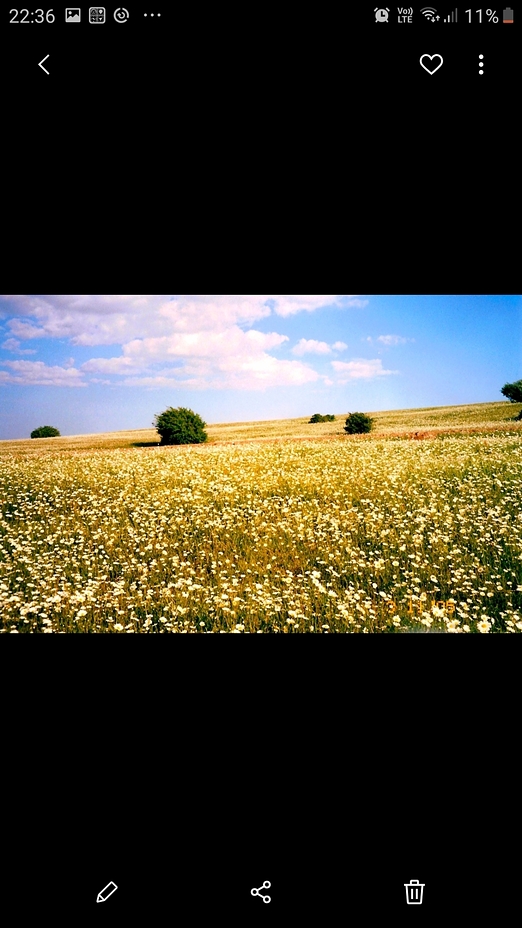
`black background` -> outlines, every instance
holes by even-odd
[[[520,825],[516,753],[519,709],[516,636],[409,636],[251,639],[108,636],[2,636],[0,650],[3,720],[1,871],[3,920],[21,924],[30,912],[65,924],[109,922],[154,914],[189,922],[194,906],[239,924],[393,917],[434,924],[490,913],[498,919],[517,886],[510,847]],[[2,26],[3,122],[3,285],[7,292],[251,292],[372,292],[471,293],[520,292],[517,228],[521,209],[517,139],[519,27],[447,25],[385,26],[372,22],[373,12],[325,7],[285,18],[280,7],[258,6],[247,10],[176,10],[175,28],[150,40],[135,18],[124,25],[62,24],[60,35],[38,25]],[[426,883],[423,906],[406,906],[404,884],[414,878]],[[442,53],[445,66],[430,76],[417,63],[423,53]],[[272,881],[270,905],[249,895],[265,879]],[[106,903],[95,904],[96,893],[112,879],[120,887]],[[479,52],[485,54],[485,75],[474,73]],[[49,76],[37,66],[47,53]]]

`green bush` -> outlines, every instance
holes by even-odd
[[[32,431],[30,437],[33,438],[40,438],[55,437],[60,436],[59,430],[53,427],[47,425],[38,428]]]
[[[370,432],[373,427],[374,421],[375,420],[363,413],[358,412],[356,413],[352,413],[347,417],[344,431],[349,434],[361,434]]]
[[[522,380],[520,380],[509,384],[509,383],[504,385],[500,392],[505,396],[513,403],[518,402],[522,402]]]
[[[205,431],[205,423],[200,416],[189,409],[180,407],[176,408],[170,407],[161,414],[156,414],[153,424],[161,436],[161,445],[173,445],[199,443],[206,442],[208,437]]]
[[[320,422],[331,421],[335,421],[335,416],[330,414],[323,415],[316,413],[311,418],[308,424],[311,424]]]

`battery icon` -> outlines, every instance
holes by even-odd
[[[510,8],[508,8],[503,10],[503,23],[513,23],[513,10]]]

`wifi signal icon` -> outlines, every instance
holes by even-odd
[[[424,15],[426,19],[432,22],[436,21],[441,18],[437,14],[436,9],[429,7],[424,7],[426,8],[421,8],[420,12]]]

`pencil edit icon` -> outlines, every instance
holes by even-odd
[[[97,898],[97,903],[106,901],[116,890],[118,888],[115,883],[111,881],[98,893]]]

